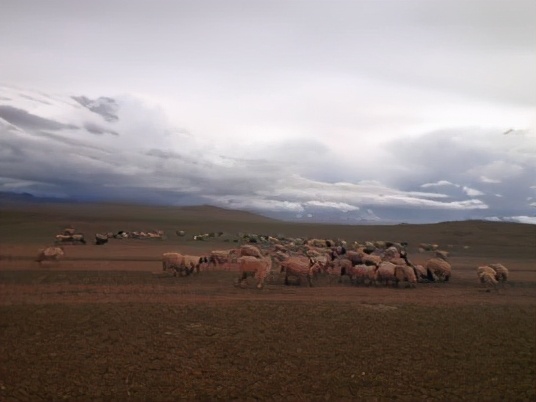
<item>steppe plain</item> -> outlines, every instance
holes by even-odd
[[[328,225],[281,222],[242,212],[203,206],[175,208],[134,205],[0,202],[0,400],[153,401],[192,400],[246,400],[477,401],[536,401],[536,225],[473,221],[417,225]],[[450,283],[419,283],[416,288],[365,287],[318,277],[314,287],[286,286],[278,275],[271,277],[265,289],[257,290],[251,280],[247,288],[233,287],[238,272],[220,270],[204,271],[186,278],[163,275],[160,260],[163,252],[175,251],[202,255],[214,250],[235,248],[234,240],[241,232],[290,237],[344,239],[348,241],[384,240],[408,242],[409,259],[420,264],[432,255],[418,252],[418,243],[436,243],[449,252],[453,273]],[[54,236],[70,225],[87,237],[89,244],[65,246],[65,259],[57,263],[35,263],[38,248],[52,244]],[[477,266],[498,261],[510,269],[509,282],[490,292],[479,285],[475,271]],[[96,232],[163,229],[166,239],[113,239],[102,247],[91,244]],[[195,242],[193,234],[224,232],[223,236]],[[183,238],[174,234],[178,229],[187,232]]]

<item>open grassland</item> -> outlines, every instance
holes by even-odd
[[[0,210],[0,401],[32,400],[131,401],[152,400],[362,400],[366,401],[415,400],[536,401],[536,226],[485,222],[451,222],[433,225],[360,226],[307,225],[279,222],[240,212],[205,208],[152,208],[140,206],[42,205],[13,205]],[[416,250],[419,242],[436,243],[449,252],[454,274],[449,283],[421,283],[415,289],[355,286],[323,275],[316,279],[315,287],[285,286],[277,272],[270,276],[265,289],[255,290],[253,279],[245,289],[233,286],[238,273],[230,271],[207,271],[185,278],[163,275],[160,260],[162,252],[175,251],[203,254],[211,250],[237,247],[230,238],[215,238],[200,242],[191,239],[192,234],[221,231],[307,237],[342,238],[348,241],[383,240],[408,241],[411,260],[419,264],[431,256]],[[53,243],[54,235],[71,224],[91,241],[95,232],[163,229],[168,235],[164,240],[112,240],[104,246],[87,245],[65,246],[65,260],[40,266],[34,261],[37,248]],[[477,284],[476,266],[498,261],[510,268],[510,280],[496,291],[487,292]],[[187,231],[185,238],[174,235],[178,229]]]

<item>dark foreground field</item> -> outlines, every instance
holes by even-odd
[[[0,221],[0,401],[25,400],[181,400],[423,400],[534,401],[536,370],[536,231],[534,226],[480,222],[363,227],[284,224],[238,213],[208,209],[154,210],[143,208],[33,206],[2,209]],[[420,263],[430,256],[416,251],[418,242],[434,242],[449,250],[454,271],[450,284],[420,284],[415,288],[356,287],[320,276],[314,287],[284,286],[279,275],[272,276],[264,290],[234,287],[235,271],[210,271],[182,279],[161,274],[159,256],[166,251],[204,252],[237,246],[220,239],[201,242],[175,236],[174,229],[184,229],[191,234],[222,230],[309,237],[339,237],[349,240],[408,240],[411,259]],[[164,240],[115,240],[105,245],[66,246],[66,260],[40,266],[33,261],[38,247],[51,243],[53,236],[70,223],[88,236],[98,231],[164,229],[169,237]],[[497,291],[486,292],[476,281],[475,266],[498,261],[510,268],[510,280]]]

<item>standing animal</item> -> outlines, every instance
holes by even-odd
[[[39,250],[38,255],[36,259],[37,262],[41,263],[44,261],[57,261],[64,257],[64,250],[62,247],[50,246]]]
[[[215,268],[220,266],[223,268],[227,267],[228,268],[232,258],[231,251],[233,250],[215,250],[210,252],[208,259],[208,269],[212,266]]]
[[[285,260],[280,263],[281,268],[281,272],[285,272],[285,285],[290,285],[288,280],[289,276],[293,276],[298,278],[299,281],[302,278],[306,278],[310,287],[313,287],[312,279],[317,275],[320,270],[320,263],[316,262],[312,259],[306,257],[298,256],[292,256]]]
[[[494,269],[489,266],[481,266],[477,268],[477,273],[480,283],[486,287],[492,287],[497,290],[498,281],[496,278],[496,273]],[[487,291],[489,292],[489,288]]]
[[[364,284],[368,286],[376,282],[376,273],[378,266],[372,265],[358,264],[348,269],[347,274],[350,278],[351,282],[358,284]]]
[[[405,282],[411,287],[415,287],[417,282],[417,278],[413,267],[406,265],[395,265],[395,282],[397,287],[400,282]]]
[[[105,234],[101,234],[97,233],[95,236],[95,244],[98,245],[102,245],[108,243],[108,236]]]
[[[272,261],[271,257],[267,256],[268,257],[259,258],[252,256],[242,256],[237,259],[240,273],[239,277],[238,282],[241,285],[246,281],[248,276],[254,276],[257,281],[257,288],[260,289],[264,286],[264,281],[271,271],[272,265]]]
[[[170,253],[164,253],[162,256],[162,263],[163,271],[173,270],[173,275],[177,276],[178,273],[181,276],[187,276],[193,272],[193,267],[186,265],[185,260],[185,256],[179,253],[172,252]]]
[[[506,282],[508,278],[509,270],[503,265],[499,263],[495,263],[493,264],[489,264],[490,267],[494,269],[496,273],[496,277],[497,281],[504,282]]]
[[[393,285],[397,283],[397,279],[395,275],[395,269],[396,265],[390,262],[382,262],[378,267],[376,271],[376,283],[385,283],[385,285],[391,284]]]
[[[263,255],[259,248],[253,245],[248,244],[246,245],[242,245],[239,250],[239,256],[251,256],[259,258],[263,258]]]
[[[442,253],[436,253],[437,256],[428,260],[425,265],[427,272],[428,280],[432,282],[437,281],[435,280],[448,282],[450,278],[452,269],[450,264],[446,260],[446,256]]]
[[[79,234],[65,235],[61,234],[55,236],[55,243],[58,244],[64,243],[63,244],[69,243],[72,244],[82,243],[80,244],[86,244],[83,234]]]

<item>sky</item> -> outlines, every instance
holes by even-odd
[[[114,199],[119,198],[171,204],[203,203],[310,219],[336,215],[350,221],[431,221],[478,218],[509,219],[536,224],[536,1],[511,0],[237,1],[119,1],[75,1],[3,0],[0,23],[0,191],[24,191],[40,195]]]

